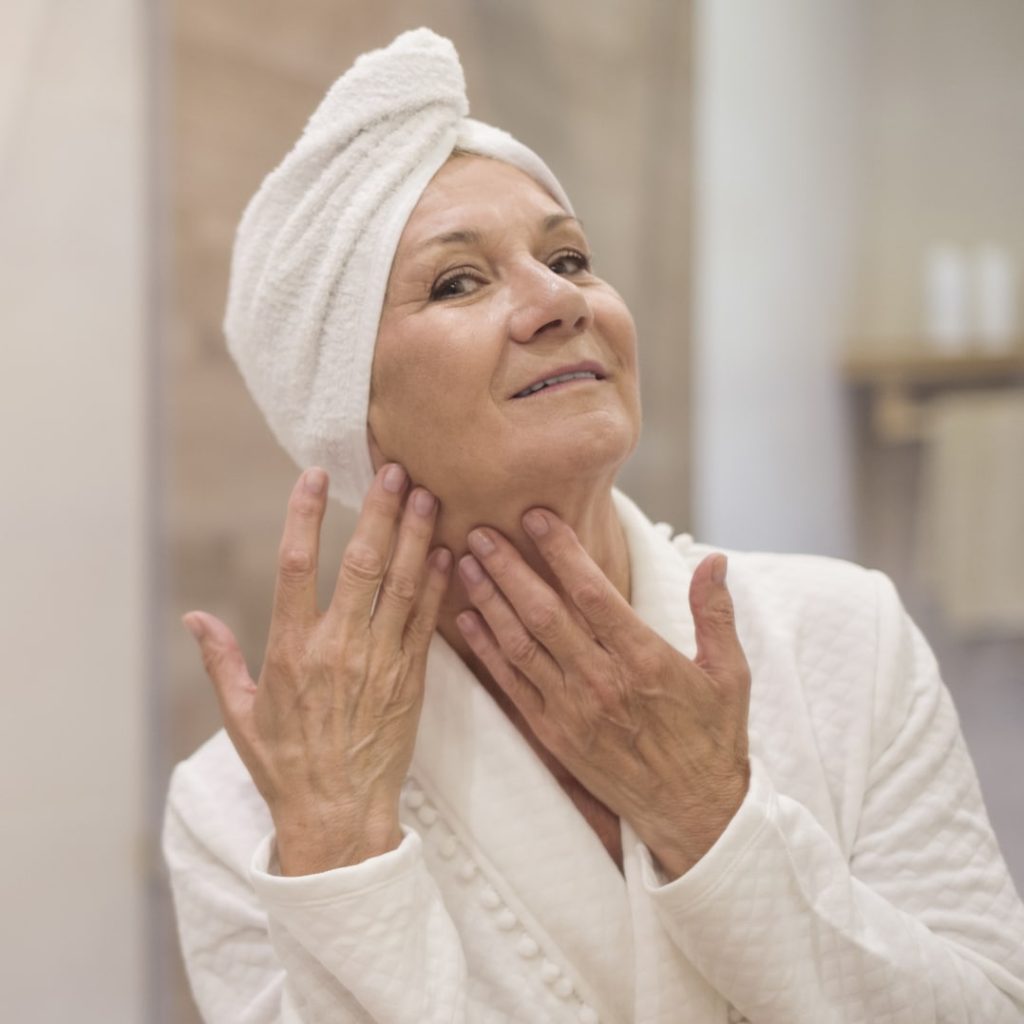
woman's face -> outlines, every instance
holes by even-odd
[[[635,325],[623,300],[613,288],[591,272],[589,247],[582,229],[532,178],[510,165],[488,158],[461,155],[448,160],[426,188],[405,228],[392,266],[374,357],[369,418],[375,458],[401,461],[413,478],[445,499],[493,498],[505,492],[531,493],[576,481],[608,482],[635,446],[640,426]],[[550,379],[573,371],[578,378],[559,382]]]

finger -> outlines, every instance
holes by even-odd
[[[599,641],[606,647],[621,647],[626,641],[637,639],[637,618],[631,607],[580,543],[574,531],[556,515],[548,510],[539,508],[528,511],[523,518],[523,526],[569,597]]]
[[[290,495],[285,524],[279,548],[272,621],[274,626],[307,624],[316,617],[316,580],[320,531],[326,503],[327,474],[319,467],[312,467],[301,474]]]
[[[432,637],[436,628],[443,598],[449,585],[452,562],[451,552],[445,548],[438,548],[433,551],[427,561],[427,572],[421,591],[420,598],[406,628],[403,646],[416,661],[421,663],[425,660]]]
[[[547,649],[558,663],[567,668],[573,666],[593,648],[593,638],[567,607],[563,599],[529,566],[515,547],[499,532],[480,527],[469,534],[469,545],[528,633]]]
[[[245,733],[250,722],[256,686],[247,669],[241,650],[232,631],[220,620],[204,612],[195,611],[184,615],[182,621],[197,641],[206,673],[213,684],[226,728],[232,737]]]
[[[504,655],[499,645],[478,612],[464,611],[455,619],[460,631],[472,650],[484,665],[491,676],[522,714],[528,723],[532,723],[544,713],[545,701],[541,691],[511,665]]]
[[[512,607],[473,555],[467,555],[459,561],[459,573],[468,596],[482,616],[504,656],[513,667],[528,678],[533,685],[545,692],[563,678],[563,673],[550,654],[526,628]]]
[[[734,606],[726,581],[728,561],[724,553],[707,556],[697,567],[690,584],[689,599],[694,622],[697,648],[695,663],[712,674],[747,672],[747,662],[737,633]]]
[[[328,614],[338,619],[352,621],[357,627],[368,628],[377,591],[383,578],[397,525],[408,477],[401,466],[391,463],[382,467],[376,476],[364,501],[356,527],[343,555],[337,583]]]
[[[427,556],[434,528],[437,506],[434,496],[424,488],[415,488],[406,502],[393,555],[382,580],[372,620],[375,634],[398,642],[402,637],[420,590]]]

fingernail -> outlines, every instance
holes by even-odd
[[[472,531],[469,535],[469,543],[472,549],[479,555],[486,556],[492,553],[495,549],[495,545],[491,538],[482,530],[477,529]]]
[[[304,488],[308,493],[319,496],[323,491],[326,481],[326,474],[321,468],[312,468],[307,470],[304,476]]]
[[[459,566],[461,574],[471,583],[475,584],[481,582],[484,578],[484,573],[482,568],[478,562],[470,555],[466,555],[460,561]]]
[[[183,624],[197,641],[201,640],[205,632],[205,628],[201,618],[194,615],[184,615],[182,619]]]
[[[431,557],[432,564],[439,572],[448,572],[452,561],[452,554],[447,548],[440,548],[435,551]]]
[[[412,501],[415,512],[422,517],[426,517],[430,515],[435,505],[435,498],[430,492],[423,489],[418,489],[412,497]]]
[[[471,612],[465,611],[457,616],[456,622],[458,626],[463,633],[472,633],[476,631],[477,627],[476,618]]]
[[[534,536],[544,536],[549,530],[550,525],[547,516],[542,512],[538,510],[531,510],[524,516],[524,525],[528,533]]]
[[[712,564],[712,579],[715,584],[721,585],[725,583],[726,579],[728,564],[727,556],[719,554]]]
[[[386,470],[383,477],[383,483],[384,489],[391,493],[399,493],[404,486],[406,477],[404,469],[400,466],[396,464],[392,464]]]

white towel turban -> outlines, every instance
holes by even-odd
[[[387,48],[363,54],[330,89],[292,150],[263,183],[242,216],[234,246],[225,327],[229,350],[277,439],[301,467],[320,465],[330,473],[332,497],[358,508],[373,477],[366,430],[373,353],[389,272],[403,228],[425,187],[456,147],[510,163],[532,176],[571,214],[571,204],[555,177],[538,156],[507,133],[469,118],[463,71],[452,42],[423,28],[399,35]]]

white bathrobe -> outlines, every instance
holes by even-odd
[[[848,1024],[1004,1023],[1024,1021],[1024,912],[993,837],[954,710],[931,655],[885,576],[826,558],[732,553],[729,574],[740,636],[752,669],[752,783],[743,804],[715,846],[684,876],[666,884],[628,824],[623,822],[624,878],[575,806],[470,672],[438,636],[431,651],[424,711],[402,806],[404,838],[398,849],[358,865],[300,878],[276,874],[270,815],[223,732],[174,771],[164,833],[184,952],[196,999],[207,1022],[307,1024],[490,1024],[631,1024]],[[627,498],[615,495],[631,556],[633,606],[640,617],[688,656],[696,650],[687,593],[692,570],[710,550],[649,521]]]

